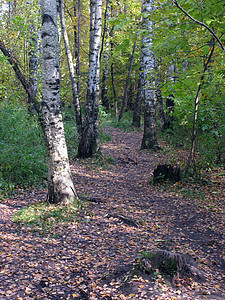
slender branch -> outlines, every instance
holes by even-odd
[[[107,17],[109,2],[109,0],[106,1],[106,6],[104,18],[104,24],[102,36],[102,40],[100,52],[100,61],[101,59],[102,54],[104,47],[104,43],[106,30],[107,22]]]
[[[193,121],[192,138],[192,143],[190,152],[184,172],[186,175],[194,158],[195,152],[196,139],[197,133],[197,124],[198,106],[199,106],[201,90],[204,83],[204,80],[206,72],[211,61],[211,59],[213,55],[215,47],[215,44],[213,44],[209,55],[205,63],[204,62],[204,67],[203,71],[198,88],[195,100],[194,117]]]
[[[28,97],[28,102],[32,105],[33,105],[38,115],[40,115],[40,105],[36,99],[32,91],[32,87],[30,83],[27,81],[25,76],[22,72],[16,60],[5,46],[3,42],[3,41],[0,40],[0,49],[1,51],[7,59],[10,64],[12,67],[18,80],[20,81],[26,92]]]
[[[201,22],[198,20],[194,18],[180,6],[176,0],[173,0],[173,4],[174,2],[176,6],[187,16],[192,20],[198,24],[204,27],[213,35],[220,45],[223,51],[224,53],[225,51],[225,49],[221,41],[212,29],[205,24],[206,23]]]
[[[14,72],[15,72],[16,76],[23,86],[28,95],[29,95],[30,91],[29,90],[29,85],[25,77],[22,73],[16,61],[7,49],[2,41],[0,41],[0,49],[2,52],[7,58],[9,62],[13,68]]]

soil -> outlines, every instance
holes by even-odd
[[[0,299],[157,299],[225,299],[224,206],[224,176],[219,182],[220,194],[213,194],[217,205],[208,205],[209,201],[198,199],[197,194],[190,198],[181,195],[176,188],[178,184],[172,184],[167,188],[151,184],[153,171],[157,164],[170,157],[171,153],[140,150],[142,132],[124,132],[117,128],[105,127],[104,131],[112,136],[112,140],[101,146],[105,164],[97,164],[95,159],[71,161],[71,169],[77,193],[84,202],[77,217],[73,222],[60,224],[50,232],[36,232],[29,226],[13,222],[13,216],[16,211],[29,204],[43,201],[46,197],[46,190],[34,189],[27,190],[12,197],[4,199],[0,204],[0,225],[1,229],[0,260]],[[152,274],[144,273],[135,268],[141,253],[154,250],[158,248],[189,255],[196,263],[205,278],[168,278],[157,269]],[[210,188],[206,184],[201,187],[206,192],[212,189],[212,182]],[[179,150],[177,155],[185,155]],[[162,149],[166,145],[161,143]]]

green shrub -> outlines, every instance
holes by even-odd
[[[122,130],[126,132],[136,131],[140,130],[132,125],[133,117],[133,111],[129,111],[124,113],[122,118],[119,123],[117,118],[112,119],[110,123],[110,125],[116,128],[120,128]]]
[[[27,108],[20,104],[14,104],[3,102],[0,105],[1,112],[0,117],[0,150],[1,154],[0,159],[0,188],[6,191],[10,190],[19,185],[21,186],[36,185],[43,183],[46,178],[47,173],[46,156],[45,144],[43,134],[38,124],[37,119],[28,115]]]

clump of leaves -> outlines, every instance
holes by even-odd
[[[14,216],[13,221],[21,225],[25,224],[32,227],[35,230],[46,232],[46,230],[50,230],[54,228],[59,224],[63,224],[72,222],[76,219],[77,215],[78,207],[76,202],[72,203],[68,205],[62,205],[60,204],[56,205],[45,202],[44,203],[34,204],[28,206],[18,211]]]

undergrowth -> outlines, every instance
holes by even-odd
[[[55,227],[70,223],[76,220],[79,207],[76,202],[67,205],[63,205],[57,204],[59,205],[50,204],[46,202],[42,202],[44,203],[33,204],[26,207],[18,211],[14,216],[13,221],[22,226],[25,225],[29,226],[33,230],[39,232],[40,234],[44,234],[49,231],[53,230]]]
[[[119,128],[125,132],[137,131],[141,131],[143,129],[139,128],[138,128],[132,125],[133,117],[133,111],[129,111],[124,113],[122,118],[119,123],[118,120],[118,118],[114,118],[116,117],[110,119],[107,124],[115,128]]]
[[[12,191],[17,186],[31,186],[44,184],[47,176],[46,152],[43,134],[38,124],[37,118],[29,116],[26,107],[21,104],[13,104],[9,102],[2,102],[0,105],[1,112],[0,117],[0,149],[1,153],[0,160],[0,188],[3,194]]]

